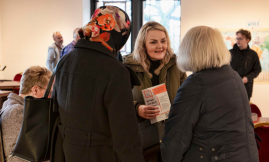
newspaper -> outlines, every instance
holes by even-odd
[[[170,109],[171,105],[167,91],[165,84],[161,84],[159,85],[142,90],[142,93],[145,101],[145,105],[150,106],[155,106],[159,107],[160,112],[159,115],[157,115],[155,119],[151,119],[151,124],[167,119]]]

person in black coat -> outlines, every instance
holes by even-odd
[[[79,31],[81,38],[75,45],[75,50],[65,55],[59,62],[56,68],[56,78],[53,95],[56,95],[60,117],[57,133],[53,135],[54,139],[51,161],[60,162],[62,161],[71,162],[144,162],[143,158],[138,129],[138,124],[136,118],[136,114],[132,98],[132,84],[140,84],[132,71],[115,58],[116,54],[125,44],[130,34],[130,21],[128,15],[116,6],[105,6],[97,9],[94,13],[90,22]]]
[[[233,70],[229,64],[231,56],[225,45],[220,32],[216,29],[204,26],[198,26],[189,30],[181,43],[179,50],[179,55],[177,61],[178,67],[183,71],[191,71],[195,72],[185,80],[179,89],[170,110],[169,117],[165,124],[165,134],[161,144],[161,149],[162,157],[164,162],[241,162],[259,162],[258,153],[254,135],[254,129],[247,95],[241,77]]]
[[[250,100],[253,90],[253,80],[258,76],[261,71],[261,65],[257,53],[253,50],[249,48],[248,44],[251,39],[251,34],[250,32],[246,30],[240,29],[240,30],[236,32],[236,40],[237,42],[230,51],[232,56],[231,62],[230,64],[235,71],[237,71],[240,76],[241,77],[246,89],[248,95],[248,99]]]

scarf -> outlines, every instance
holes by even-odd
[[[130,34],[130,21],[129,17],[126,12],[115,6],[103,6],[95,10],[89,23],[83,27],[79,30],[79,34],[81,38],[87,40],[95,42],[100,42],[101,44],[112,52],[115,57],[117,53],[124,46],[128,39]]]

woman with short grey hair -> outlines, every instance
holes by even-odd
[[[230,53],[226,47],[221,34],[219,30],[204,26],[198,26],[189,30],[183,39],[179,48],[179,54],[177,62],[178,67],[183,71],[190,71],[195,72],[187,78],[179,89],[170,110],[169,117],[165,124],[165,135],[162,141],[161,148],[162,157],[164,162],[215,162],[219,161],[224,162],[242,162],[258,162],[258,153],[254,136],[254,127],[251,118],[250,108],[247,95],[241,77],[233,70],[229,64],[231,57]]]
[[[50,78],[52,74],[49,70],[44,67],[36,66],[32,66],[25,71],[22,76],[20,84],[20,91],[19,95],[14,93],[10,93],[7,100],[4,103],[1,111],[4,111],[1,117],[2,123],[2,132],[5,157],[7,160],[7,162],[24,162],[26,161],[13,156],[9,158],[16,144],[20,131],[23,119],[24,97],[28,96],[32,96],[36,98],[40,98],[44,96],[45,91]]]

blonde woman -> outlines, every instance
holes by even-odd
[[[226,47],[221,34],[218,30],[204,26],[198,26],[189,30],[185,36],[179,48],[179,59],[177,61],[178,67],[183,71],[190,71],[195,72],[187,78],[179,89],[171,108],[168,119],[165,124],[165,135],[162,141],[161,147],[162,157],[164,162],[215,162],[219,161],[224,162],[258,162],[258,152],[254,137],[254,131],[248,98],[244,85],[240,76],[231,68],[230,64],[231,55]]]
[[[136,73],[141,83],[141,86],[135,86],[132,90],[138,118],[138,122],[144,126],[147,127],[146,125],[152,125],[148,119],[155,119],[159,112],[158,107],[152,106],[146,106],[142,94],[142,90],[150,87],[165,83],[171,103],[172,103],[176,95],[177,90],[186,78],[186,74],[178,69],[176,65],[176,56],[173,52],[170,41],[169,36],[165,28],[160,24],[156,22],[148,22],[141,28],[138,34],[135,45],[133,53],[129,54],[130,55],[124,57],[124,63],[133,69]],[[160,161],[161,159],[159,152],[159,143],[150,143],[150,141],[145,141],[142,135],[142,144],[144,149],[145,161]],[[164,122],[154,123],[156,127],[155,131],[157,136],[161,139],[163,135],[164,131]]]

